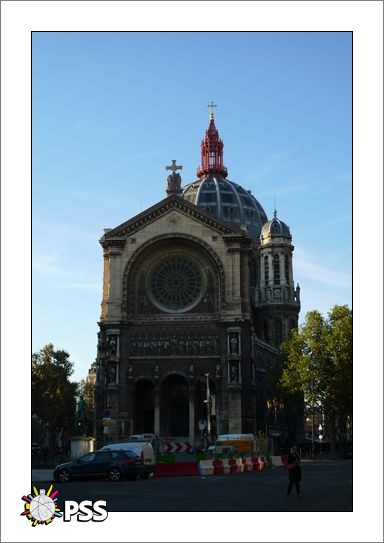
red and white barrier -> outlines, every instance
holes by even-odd
[[[214,468],[212,460],[203,460],[199,461],[199,469],[200,475],[205,476],[214,474]]]
[[[226,474],[230,473],[230,467],[228,459],[223,459],[222,462],[224,470],[224,474]]]
[[[282,456],[271,456],[272,467],[273,466],[283,466],[284,464]]]
[[[223,460],[218,459],[217,460],[213,460],[214,475],[217,475],[224,474],[224,467],[222,461]]]
[[[238,471],[238,466],[236,460],[237,459],[232,458],[228,460],[230,467],[230,473],[237,473]]]
[[[240,473],[260,470],[265,468],[268,464],[265,457],[245,457],[243,458],[220,459],[214,460],[201,460],[198,464],[200,475],[204,476],[213,475],[218,475],[232,473]]]
[[[259,460],[258,457],[252,457],[251,459],[253,467],[253,471],[258,471],[260,468],[259,464]]]
[[[242,460],[244,467],[244,472],[246,472],[253,471],[253,467],[252,460],[250,457],[244,457]]]

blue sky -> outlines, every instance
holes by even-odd
[[[271,218],[275,200],[279,217],[290,226],[294,245],[294,280],[300,284],[302,301],[301,322],[308,310],[317,309],[325,315],[334,304],[351,304],[352,210],[351,122],[351,93],[352,41],[350,32],[34,32],[32,39],[32,121],[33,164],[32,205],[33,249],[32,347],[34,352],[49,342],[68,351],[75,365],[74,380],[84,378],[96,355],[96,337],[102,290],[102,249],[98,242],[104,228],[116,226],[165,197],[166,167],[174,159],[183,165],[182,184],[193,182],[200,159],[200,142],[208,125],[208,103],[213,99],[218,105],[215,112],[216,125],[224,142],[224,161],[228,168],[228,178],[251,190]]]

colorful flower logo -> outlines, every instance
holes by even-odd
[[[50,524],[54,518],[63,516],[56,504],[58,491],[52,492],[53,488],[52,484],[46,494],[45,489],[38,490],[33,486],[33,493],[22,497],[22,499],[25,503],[24,510],[21,514],[21,516],[26,516],[32,523],[33,528],[38,524]]]

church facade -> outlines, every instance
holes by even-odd
[[[164,199],[121,225],[105,231],[100,241],[104,255],[103,289],[99,327],[95,390],[97,434],[109,432],[110,437],[125,438],[131,434],[152,433],[164,437],[187,438],[197,443],[203,434],[253,433],[266,428],[266,380],[268,371],[279,363],[278,349],[281,342],[289,337],[290,329],[297,329],[300,306],[300,288],[294,284],[292,260],[293,246],[289,228],[276,215],[269,221],[261,205],[251,193],[229,179],[223,160],[223,146],[211,112],[209,126],[201,143],[201,163],[197,171],[197,179],[182,188],[179,171],[183,168],[172,161]]]

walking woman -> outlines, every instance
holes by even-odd
[[[300,458],[297,452],[297,448],[295,446],[291,448],[287,458],[287,464],[284,466],[288,469],[289,481],[287,492],[287,496],[290,497],[293,486],[295,486],[296,492],[298,497],[301,497],[302,495],[300,487],[300,482],[302,478],[301,468],[300,463]]]

